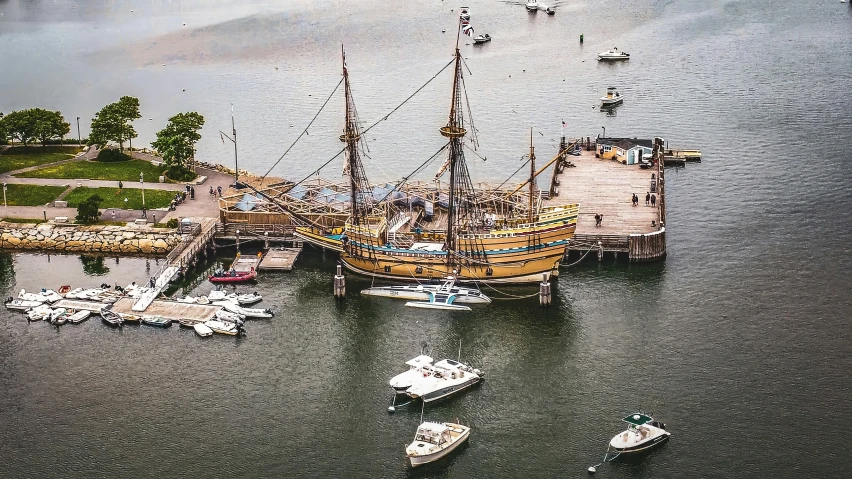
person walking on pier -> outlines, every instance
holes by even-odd
[[[650,192],[648,192],[646,193],[645,202],[646,206],[649,206],[650,202],[650,198],[651,198]]]
[[[651,195],[650,202],[651,200],[651,206],[654,207],[655,207],[656,199],[656,195]]]
[[[221,186],[217,186],[217,188],[218,196],[221,197],[222,195],[222,190]]]
[[[632,199],[632,203],[633,207],[634,207],[638,206],[638,202],[639,202],[638,196],[634,193],[633,192]]]
[[[601,214],[595,214],[595,226],[597,227],[601,227],[602,225],[602,221],[603,215]]]

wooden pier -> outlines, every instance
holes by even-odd
[[[292,270],[294,264],[302,250],[301,248],[275,248],[268,251],[263,257],[258,267],[259,270],[288,271]]]
[[[215,313],[222,307],[210,305],[203,305],[192,303],[183,303],[174,301],[154,300],[148,305],[144,311],[144,315],[161,316],[168,319],[177,320],[184,319],[197,322],[203,322],[215,317]],[[122,298],[113,305],[112,311],[121,314],[137,315],[141,313],[135,309],[134,300],[131,298]]]
[[[79,310],[84,310],[97,313],[102,309],[108,306],[108,304],[96,302],[81,300],[62,299],[53,305],[54,308],[61,308]]]
[[[580,213],[574,238],[568,248],[568,252],[596,252],[600,260],[603,253],[626,254],[631,262],[659,260],[666,255],[664,175],[662,139],[654,139],[654,167],[645,170],[636,165],[626,165],[614,160],[595,158],[595,151],[582,151],[580,156],[567,156],[557,166],[557,172],[553,178],[551,198],[543,201],[545,205],[573,202],[579,203]],[[656,206],[645,206],[645,197],[649,192],[656,197]],[[603,215],[601,226],[596,226],[595,214]],[[639,198],[638,206],[633,206],[631,196],[635,193]]]
[[[261,255],[253,255],[243,256],[238,253],[238,254],[234,261],[233,261],[229,270],[233,270],[237,272],[249,272],[257,269],[262,257]]]

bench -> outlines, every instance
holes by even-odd
[[[66,208],[69,206],[68,205],[67,201],[57,200],[54,203],[54,207],[59,208]]]
[[[68,217],[66,216],[56,216],[54,220],[55,223],[67,223],[68,221]]]
[[[134,224],[141,225],[147,225],[148,221],[147,219],[140,218],[134,220]]]

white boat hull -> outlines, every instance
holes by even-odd
[[[6,308],[10,310],[23,311],[38,307],[43,305],[43,303],[38,301],[34,301],[22,300],[13,300],[5,304]]]
[[[603,106],[610,106],[622,103],[623,102],[623,98],[618,98],[614,99],[603,97],[602,96],[601,101]]]
[[[429,287],[406,286],[374,287],[360,291],[362,295],[403,299],[421,301],[428,301],[430,298]],[[490,304],[492,300],[483,294],[473,295],[465,293],[466,289],[459,288],[453,303],[478,304]],[[435,287],[430,289],[434,292],[438,290],[438,285],[434,285]]]
[[[405,303],[405,306],[423,309],[449,310],[460,311],[471,311],[470,307],[462,305],[458,305],[441,302],[410,302]]]
[[[196,323],[193,327],[197,335],[201,337],[208,337],[213,334],[213,330],[205,324],[201,323]]]
[[[447,446],[447,447],[432,454],[419,456],[408,456],[412,467],[416,467],[422,465],[437,461],[450,454],[468,439],[470,435],[470,429],[467,429],[458,439]]]

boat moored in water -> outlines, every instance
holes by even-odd
[[[51,324],[58,325],[62,325],[66,323],[68,318],[69,314],[65,308],[58,308],[53,310],[50,314],[48,319]]]
[[[64,298],[56,292],[52,290],[47,289],[43,289],[37,293],[29,293],[22,289],[19,293],[18,298],[23,300],[44,302],[49,303],[53,303]]]
[[[404,394],[415,382],[423,377],[423,367],[432,365],[434,359],[426,354],[422,354],[404,363],[409,366],[408,370],[393,377],[389,382],[390,387],[398,394]]]
[[[526,8],[528,12],[534,12],[538,11],[539,7],[539,5],[537,0],[528,0],[525,5]]]
[[[614,47],[614,48],[598,54],[598,59],[604,61],[625,60],[629,60],[630,56],[628,53],[621,51]]]
[[[419,398],[427,403],[447,397],[466,389],[480,382],[484,375],[483,371],[451,359],[445,359],[433,364],[424,366],[420,370],[421,374],[405,392],[409,396],[415,399]]]
[[[372,287],[361,291],[361,295],[395,298],[420,301],[429,301],[435,294],[442,290],[446,291],[455,296],[453,303],[478,304],[487,304],[491,303],[491,299],[476,288],[461,287],[455,285],[455,279],[451,277],[446,279],[441,283],[423,283],[415,285],[399,285]]]
[[[104,308],[100,310],[100,314],[103,322],[111,326],[115,327],[119,327],[123,326],[124,320],[121,315],[109,309]]]
[[[26,313],[28,321],[40,321],[45,319],[49,319],[50,315],[53,310],[47,305],[40,305],[30,309]]]
[[[150,326],[161,327],[161,328],[170,327],[172,324],[172,319],[167,318],[160,316],[154,315],[156,316],[142,316],[141,321],[143,323]]]
[[[88,319],[92,312],[88,310],[78,310],[76,311],[69,311],[68,322],[74,324],[78,324]]]
[[[207,321],[203,324],[216,333],[230,335],[235,335],[239,334],[244,331],[241,326],[237,324],[232,322],[215,319],[212,319]]]
[[[209,327],[203,323],[196,323],[193,327],[197,335],[201,337],[208,337],[213,334],[213,330]]]
[[[4,301],[5,307],[10,310],[22,311],[26,311],[30,309],[38,307],[43,305],[43,302],[37,301],[18,299],[14,299],[10,297]]]
[[[617,90],[616,87],[608,87],[607,90],[606,95],[600,98],[603,107],[607,107],[616,105],[622,103],[624,98]]]
[[[474,44],[481,44],[492,41],[491,40],[491,36],[488,34],[481,34],[474,37]]]
[[[406,454],[413,468],[418,466],[436,461],[446,456],[467,440],[470,436],[471,428],[460,424],[445,422],[447,423],[424,422],[418,428],[413,442],[406,447]]]
[[[641,413],[635,413],[621,419],[628,424],[627,430],[613,437],[608,446],[620,454],[636,452],[646,450],[656,446],[668,440],[671,434],[667,431],[664,423],[656,421],[649,415]]]

